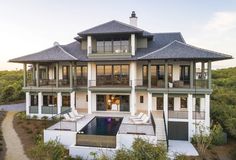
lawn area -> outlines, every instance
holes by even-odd
[[[2,125],[1,127],[4,117],[5,119],[6,113],[5,111],[0,111],[0,159],[4,159],[6,151],[6,147],[4,139],[2,133]]]
[[[14,129],[15,129],[19,137],[20,138],[24,148],[25,154],[30,158],[29,150],[36,145],[36,141],[42,138],[43,134],[43,130],[56,123],[58,121],[54,120],[49,120],[45,117],[41,119],[35,119],[38,117],[34,117],[34,119],[29,119],[26,117],[24,112],[18,112],[15,116],[13,122]]]

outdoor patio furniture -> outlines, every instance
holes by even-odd
[[[81,118],[85,116],[83,115],[78,113],[78,111],[74,109],[73,111],[72,109],[72,113],[77,117],[81,117]]]
[[[133,119],[134,124],[147,124],[149,121],[149,117],[148,116],[144,116],[140,119]],[[146,118],[143,118],[144,117]]]
[[[78,120],[82,118],[83,117],[79,117],[75,116],[73,112],[70,112],[68,113],[70,117],[76,120]]]
[[[129,117],[131,119],[141,119],[142,116],[145,115],[143,112],[141,112],[137,115]]]
[[[68,114],[65,114],[63,115],[66,121],[76,121],[76,119],[75,118],[71,118]]]
[[[118,107],[117,104],[112,104],[111,109],[113,111],[118,111]]]

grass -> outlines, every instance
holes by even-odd
[[[1,127],[2,123],[2,122],[6,115],[6,112],[4,111],[0,111],[0,159],[4,159],[6,152],[6,146],[5,142],[3,138],[2,129],[1,131],[2,125]]]
[[[55,124],[56,121],[49,120],[45,118],[42,120],[34,118],[35,119],[28,119],[23,112],[20,112],[16,114],[13,121],[13,126],[22,142],[25,153],[28,157],[30,157],[29,152],[30,149],[36,145],[36,143],[37,139],[42,138],[43,134],[43,130],[54,124]]]

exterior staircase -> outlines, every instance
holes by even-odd
[[[163,115],[163,111],[152,111],[152,114],[151,112],[153,119],[153,120],[155,124],[155,133],[157,138],[157,142],[160,143],[165,143],[163,144],[167,145],[166,136],[167,138],[165,128],[165,123]]]

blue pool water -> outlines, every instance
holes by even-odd
[[[95,117],[81,130],[80,131],[81,134],[98,135],[116,135],[118,131],[123,118],[113,117]]]

